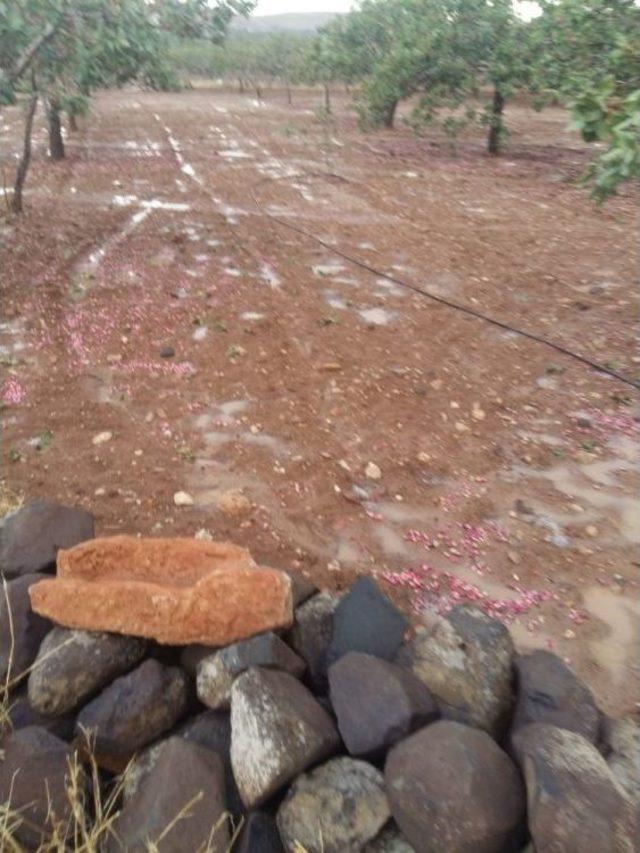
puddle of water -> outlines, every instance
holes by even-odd
[[[409,558],[413,556],[412,552],[407,545],[403,537],[391,527],[383,523],[377,522],[373,528],[374,535],[380,544],[385,554],[390,557]]]
[[[336,310],[346,310],[348,306],[345,301],[336,294],[330,291],[325,291],[325,299],[329,305],[331,307]]]
[[[276,455],[281,456],[290,456],[290,449],[283,441],[276,437],[265,433],[260,433],[254,434],[250,432],[246,432],[241,434],[240,438],[246,443],[269,449]]]
[[[248,211],[238,207],[235,207],[226,203],[218,202],[217,207],[218,211],[224,216],[228,224],[233,225],[238,225],[238,216],[248,215]]]
[[[626,677],[625,666],[629,661],[637,661],[637,650],[640,637],[640,603],[622,594],[617,595],[608,589],[594,586],[586,590],[583,595],[584,605],[590,613],[605,624],[609,630],[606,636],[590,643],[593,654],[601,665],[613,673],[617,681],[621,681]]]
[[[402,288],[387,280],[382,278],[377,278],[375,283],[376,287],[385,291],[390,295],[396,297],[403,297],[406,295],[404,290]]]
[[[281,284],[281,280],[273,268],[268,263],[263,263],[261,267],[260,275],[265,282],[272,288],[278,288]]]
[[[329,262],[331,263],[313,265],[312,268],[313,274],[318,277],[324,277],[337,275],[338,273],[343,272],[346,268],[345,266],[337,262]]]
[[[541,388],[549,390],[557,390],[558,386],[557,380],[551,377],[547,376],[543,376],[536,379],[536,384]]]
[[[192,339],[198,342],[203,341],[206,337],[208,333],[208,328],[205,326],[198,326],[194,331],[192,335]]]
[[[356,565],[362,561],[362,551],[357,545],[344,536],[340,536],[337,540],[337,546],[335,554],[336,561],[341,565]]]
[[[244,412],[249,406],[249,401],[245,399],[238,399],[224,402],[219,404],[218,408],[223,415],[224,416],[229,418],[237,414]]]
[[[518,430],[517,433],[522,438],[527,439],[535,443],[542,444],[555,447],[564,445],[565,443],[563,439],[553,435],[545,433],[537,433],[532,431]]]
[[[229,160],[240,159],[252,159],[253,155],[247,152],[237,149],[230,149],[226,150],[222,150],[218,152],[219,156]]]
[[[397,313],[378,307],[361,309],[357,312],[366,323],[376,325],[388,325],[395,317]]]
[[[404,503],[386,501],[382,501],[377,503],[368,505],[367,508],[382,515],[386,520],[400,524],[408,524],[412,522],[419,521],[428,522],[434,517],[433,511],[425,508],[408,505]]]
[[[292,183],[291,186],[299,191],[300,194],[305,201],[310,202],[315,201],[315,196],[311,192],[308,187],[303,184],[297,183]]]
[[[622,538],[631,544],[640,544],[640,515],[635,497],[616,494],[581,482],[581,477],[599,485],[619,488],[612,476],[613,472],[633,470],[633,466],[625,460],[615,459],[574,466],[562,465],[543,470],[538,470],[524,466],[514,466],[513,472],[524,478],[544,479],[550,482],[558,492],[601,511],[612,511],[617,517],[617,525]]]

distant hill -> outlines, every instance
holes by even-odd
[[[237,17],[232,21],[231,30],[239,32],[259,33],[274,32],[292,32],[305,33],[314,32],[331,21],[338,14],[329,12],[310,12],[308,13],[289,13],[273,15],[260,15],[247,18]]]

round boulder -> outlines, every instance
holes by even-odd
[[[501,853],[513,849],[522,838],[525,806],[524,790],[518,771],[511,760],[485,732],[453,721],[439,721],[424,728],[396,745],[388,754],[385,770],[385,782],[393,816],[403,833],[418,853]]]
[[[309,853],[357,853],[369,841],[377,835],[390,816],[382,774],[369,763],[344,757],[333,759],[311,772],[299,776],[292,785],[278,812],[277,823],[286,850],[290,853],[303,849]]]

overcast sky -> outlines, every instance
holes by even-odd
[[[347,12],[355,3],[351,0],[259,0],[254,14],[263,15],[298,12]],[[525,0],[517,3],[523,17],[528,18],[532,17],[537,4],[531,0]]]

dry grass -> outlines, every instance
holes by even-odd
[[[24,497],[9,487],[5,480],[0,480],[0,517],[1,517],[12,511],[16,510],[21,507],[24,502]]]

